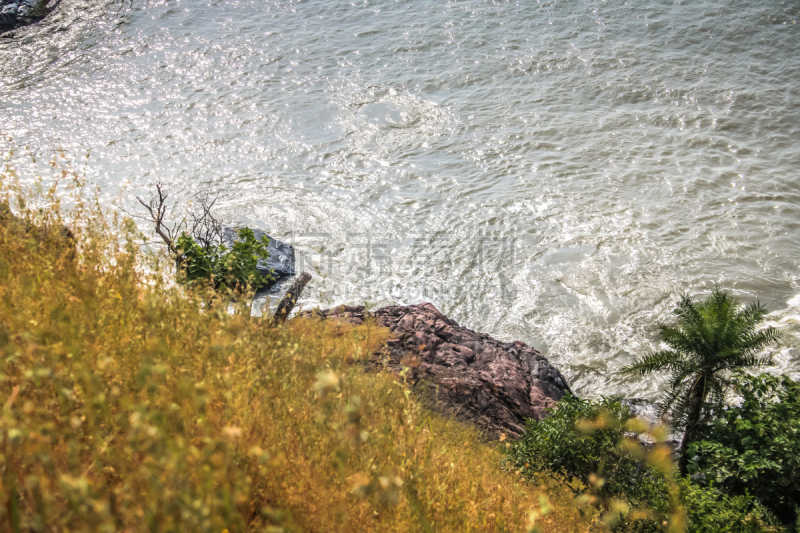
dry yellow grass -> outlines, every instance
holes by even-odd
[[[168,284],[156,262],[143,274],[144,257],[126,225],[109,222],[100,211],[80,205],[70,214],[83,222],[76,232],[77,254],[58,231],[26,231],[7,221],[0,226],[0,405],[0,529],[11,531],[226,531],[408,532],[527,531],[534,515],[544,531],[563,532],[601,528],[591,507],[579,509],[567,489],[554,485],[532,487],[502,468],[498,447],[485,444],[474,430],[426,411],[403,384],[402,376],[363,372],[359,364],[388,337],[387,331],[368,324],[358,327],[306,320],[293,320],[285,327],[271,327],[266,320],[251,319],[245,307],[230,315],[223,305],[204,307],[202,298]],[[59,228],[58,207],[27,216],[38,227]]]

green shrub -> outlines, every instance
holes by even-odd
[[[681,500],[686,511],[688,522],[687,533],[762,533],[779,532],[783,529],[773,524],[773,520],[761,505],[754,498],[744,495],[731,496],[724,494],[712,487],[705,487],[692,484],[686,477],[679,481]]]
[[[796,506],[800,499],[800,383],[785,376],[779,377],[763,374],[758,376],[737,376],[734,381],[743,400],[741,406],[728,408],[706,429],[703,440],[695,443],[689,448],[689,472],[704,483],[711,483],[732,494],[750,494],[774,511],[786,524],[797,521]]]
[[[508,448],[507,456],[510,463],[529,479],[544,475],[562,479],[577,493],[591,494],[613,511],[625,499],[634,509],[620,512],[616,522],[611,523],[616,531],[647,532],[666,531],[670,514],[674,523],[674,496],[678,496],[685,513],[686,531],[690,533],[728,532],[733,533],[766,533],[779,531],[758,501],[747,495],[728,496],[711,486],[695,486],[686,478],[671,483],[674,467],[668,457],[659,459],[657,452],[646,453],[630,436],[644,431],[643,424],[637,422],[617,399],[605,398],[598,402],[577,399],[568,395],[558,403],[552,415],[540,421],[529,420],[522,438]],[[670,491],[677,489],[677,495]]]
[[[577,493],[583,493],[595,483],[598,476],[604,481],[597,491],[602,496],[624,496],[634,503],[655,504],[658,511],[665,512],[669,509],[668,491],[664,477],[653,468],[643,464],[621,445],[626,432],[626,423],[632,418],[628,409],[615,398],[605,398],[599,402],[584,401],[567,394],[558,404],[552,415],[539,421],[528,420],[525,432],[519,441],[512,444],[508,454],[511,462],[527,476],[533,478],[540,474],[545,473],[563,478]]]
[[[646,533],[659,531],[669,523],[669,515],[673,505],[667,478],[657,466],[646,462],[643,447],[625,435],[632,418],[628,409],[617,398],[604,398],[598,402],[578,399],[568,394],[559,402],[551,415],[540,421],[528,420],[524,435],[508,449],[509,460],[523,475],[532,480],[543,475],[564,481],[584,500],[605,509],[604,522],[616,531]],[[671,462],[666,457],[667,469],[671,470]]]
[[[275,278],[271,275],[264,277],[256,268],[260,259],[266,261],[269,255],[267,249],[270,240],[263,236],[260,240],[256,239],[253,231],[246,227],[237,231],[239,238],[230,249],[222,245],[205,247],[198,244],[192,237],[185,233],[181,234],[174,243],[179,256],[178,261],[183,281],[190,285],[199,282],[210,282],[215,288],[226,287],[234,290],[241,291],[251,288],[256,290]]]

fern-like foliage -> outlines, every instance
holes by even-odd
[[[729,384],[727,376],[731,370],[755,368],[771,364],[771,359],[761,355],[763,349],[778,340],[780,333],[772,327],[758,329],[767,311],[759,302],[742,307],[739,301],[717,287],[703,303],[695,302],[689,295],[682,295],[674,313],[678,320],[677,327],[660,325],[661,339],[668,349],[644,356],[622,369],[623,373],[641,376],[661,371],[669,372],[669,389],[660,399],[662,415],[670,414],[674,428],[687,430],[681,451],[685,450],[692,439],[694,429],[721,406]]]

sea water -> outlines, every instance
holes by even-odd
[[[621,366],[659,346],[657,324],[667,322],[681,292],[702,298],[717,284],[745,302],[760,300],[772,313],[769,322],[785,332],[772,371],[798,374],[800,330],[800,6],[797,1],[435,1],[231,0],[109,1],[63,0],[49,19],[0,39],[0,152],[5,170],[13,169],[23,182],[45,173],[52,157],[77,168],[109,209],[134,208],[133,194],[147,194],[158,181],[170,190],[178,213],[198,194],[218,195],[219,214],[227,221],[257,227],[296,246],[301,268],[315,276],[300,303],[307,308],[345,303],[373,306],[429,301],[464,326],[535,346],[563,371],[579,394],[654,398],[665,384],[663,375],[636,380],[618,375]]]

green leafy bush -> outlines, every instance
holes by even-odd
[[[511,462],[523,475],[532,480],[544,475],[565,481],[582,498],[607,510],[604,522],[616,530],[641,533],[659,531],[667,524],[672,505],[667,478],[658,468],[644,461],[643,450],[639,444],[624,436],[632,418],[628,409],[617,398],[604,398],[598,402],[578,399],[568,394],[559,402],[551,415],[539,421],[528,419],[524,435],[508,449],[508,455]],[[629,504],[643,511],[632,513]]]
[[[731,496],[724,494],[712,487],[705,487],[692,484],[685,478],[679,481],[681,500],[686,511],[688,520],[687,533],[732,533],[781,532],[782,528],[773,524],[773,521],[765,510],[754,498],[744,495]]]
[[[741,406],[726,408],[706,430],[703,440],[695,443],[689,448],[689,471],[695,478],[718,487],[733,494],[750,494],[776,513],[786,524],[797,521],[796,507],[800,501],[800,384],[786,376],[780,377],[763,374],[758,376],[739,375],[734,379],[739,393],[743,398]]]
[[[605,398],[598,402],[578,399],[568,395],[558,403],[551,416],[540,421],[528,420],[523,437],[509,447],[507,453],[509,462],[530,480],[542,475],[563,479],[577,493],[592,493],[613,509],[615,501],[618,509],[622,498],[634,507],[619,513],[621,520],[611,523],[615,531],[648,532],[668,530],[668,525],[675,522],[671,487],[677,490],[680,504],[685,510],[685,530],[690,533],[728,532],[733,533],[765,533],[782,531],[773,522],[758,501],[747,495],[728,496],[712,486],[695,486],[686,478],[678,478],[677,487],[671,481],[674,467],[668,457],[658,461],[645,454],[642,446],[629,437],[644,430],[630,414],[628,409],[615,398]],[[671,523],[667,520],[672,512]]]
[[[595,483],[598,476],[604,480],[598,491],[601,496],[624,496],[635,503],[655,502],[660,511],[667,512],[669,503],[667,498],[663,497],[668,491],[663,475],[638,460],[621,444],[626,432],[626,423],[632,418],[628,409],[615,398],[605,398],[599,402],[592,402],[567,395],[558,404],[552,415],[539,421],[528,419],[525,434],[509,449],[509,457],[514,465],[528,477],[535,478],[537,474],[545,473],[563,478],[577,493],[582,493]]]
[[[258,261],[268,259],[268,239],[262,236],[260,240],[255,238],[254,232],[248,228],[238,230],[239,239],[230,249],[222,245],[202,247],[192,237],[185,233],[181,234],[175,242],[175,248],[179,255],[178,262],[185,282],[190,285],[199,282],[210,282],[215,288],[226,287],[240,292],[249,288],[256,289],[266,285],[269,281],[274,280],[273,276],[263,276],[257,269]]]

